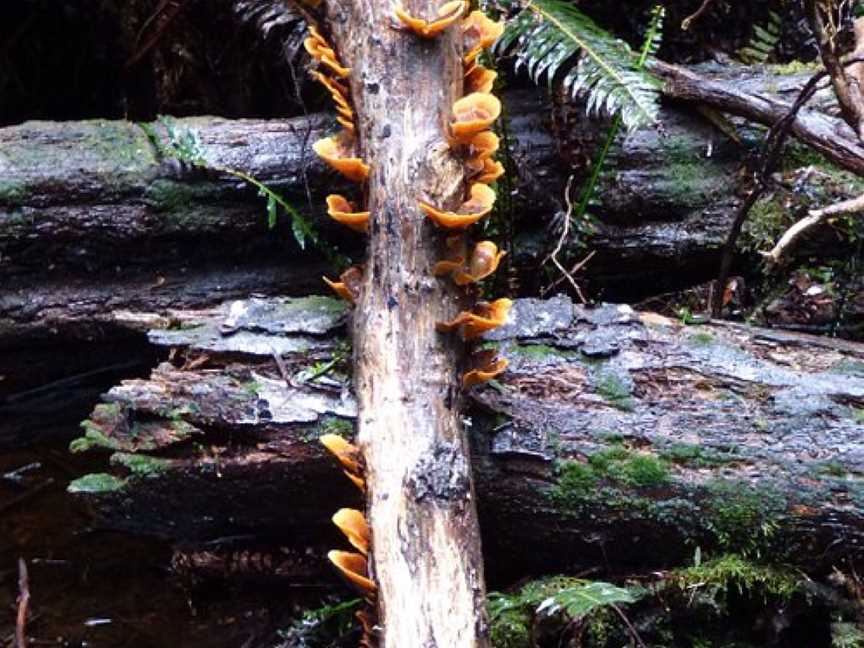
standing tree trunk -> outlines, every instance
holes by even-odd
[[[466,435],[462,424],[459,375],[462,343],[436,332],[435,322],[452,318],[460,305],[460,295],[450,283],[432,277],[439,235],[418,208],[418,198],[447,208],[459,205],[465,192],[462,164],[450,150],[446,136],[452,105],[462,95],[462,33],[458,22],[434,40],[424,40],[395,27],[392,2],[378,0],[362,2],[328,3],[328,26],[343,64],[351,69],[350,84],[361,156],[371,166],[366,209],[371,212],[368,253],[361,296],[356,305],[354,334],[355,384],[358,400],[358,440],[365,457],[369,520],[374,544],[370,570],[378,588],[378,623],[382,628],[379,640],[383,648],[454,648],[488,646],[481,547]],[[439,4],[419,0],[404,8],[415,16],[436,16]]]

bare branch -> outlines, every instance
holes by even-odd
[[[818,210],[811,210],[808,215],[797,222],[786,231],[774,246],[771,251],[762,253],[769,263],[779,263],[787,249],[794,243],[808,230],[837,216],[864,212],[864,195],[856,197]]]

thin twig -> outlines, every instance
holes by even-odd
[[[681,27],[682,31],[687,31],[690,27],[693,22],[702,16],[709,7],[714,0],[704,0],[702,4],[697,11],[692,14],[684,19],[681,23]]]
[[[573,211],[573,205],[571,195],[572,185],[575,177],[572,174],[568,179],[564,195],[567,209],[564,217],[564,221],[561,234],[555,248],[552,252],[543,262],[544,265],[550,259],[561,273],[570,283],[576,292],[580,300],[583,304],[588,303],[580,288],[574,279],[571,273],[564,268],[558,259],[558,255],[569,235],[571,218]],[[574,271],[584,266],[593,254],[593,252],[588,258],[584,259],[574,267]],[[559,278],[559,280],[550,285],[543,293],[544,295],[563,280]]]
[[[646,644],[642,640],[635,628],[620,608],[619,606],[614,603],[610,603],[611,606],[616,612],[628,628],[633,638],[640,647],[641,648],[647,648]]]
[[[713,317],[719,318],[722,312],[724,291],[730,273],[737,240],[751,209],[771,184],[770,175],[776,165],[783,146],[800,111],[816,92],[820,82],[829,74],[825,69],[814,75],[804,86],[788,112],[774,124],[764,138],[761,148],[755,186],[737,211],[725,243],[717,280],[711,296],[711,311]],[[844,62],[844,67],[863,62],[864,57],[856,57]]]
[[[26,648],[27,644],[26,633],[26,626],[30,600],[29,577],[25,560],[19,557],[18,564],[19,578],[18,583],[19,593],[17,601],[17,612],[14,648]]]

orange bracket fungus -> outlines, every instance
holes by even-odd
[[[463,22],[463,37],[464,47],[467,52],[463,60],[465,64],[470,66],[482,50],[489,47],[504,33],[504,23],[494,21],[478,10],[474,10]]]
[[[328,207],[327,213],[332,219],[347,226],[353,230],[363,233],[368,232],[369,211],[361,212],[354,211],[354,206],[346,199],[342,196],[337,194],[331,194],[326,197],[327,208]]]
[[[341,297],[353,304],[359,297],[362,278],[362,268],[353,266],[341,274],[339,283],[332,281],[325,276],[322,278],[329,287]]]
[[[352,135],[344,133],[318,140],[313,145],[313,149],[317,155],[323,159],[327,164],[350,180],[357,182],[363,182],[368,178],[370,167],[360,158],[352,157],[354,141]]]
[[[454,119],[450,125],[452,137],[459,143],[468,143],[479,133],[488,129],[495,120],[501,115],[501,102],[491,94],[474,92],[456,101],[453,106],[453,113]]]
[[[479,65],[474,65],[466,72],[464,82],[466,92],[474,92],[487,93],[491,92],[498,73]]]
[[[353,473],[357,474],[361,474],[363,470],[359,448],[350,443],[340,436],[335,434],[325,434],[320,437],[320,441],[328,451],[336,457],[344,467]]]
[[[376,592],[376,586],[374,582],[368,578],[367,562],[365,557],[359,553],[345,551],[333,550],[327,553],[328,558],[346,579],[365,593],[370,594]]]
[[[490,241],[482,241],[476,245],[472,254],[471,259],[467,273],[462,271],[461,269],[453,274],[454,282],[458,285],[466,285],[470,283],[475,283],[489,276],[496,271],[501,259],[506,255],[506,251],[498,251],[497,245]]]
[[[465,340],[477,338],[487,331],[495,329],[505,323],[513,302],[506,298],[500,298],[491,303],[485,302],[478,303],[475,308],[476,312],[463,311],[455,318],[448,322],[438,322],[435,328],[441,332],[448,332],[459,331]]]
[[[459,233],[447,237],[445,242],[448,249],[448,254],[447,259],[437,262],[433,268],[433,274],[436,276],[441,276],[462,270],[465,264],[467,253],[467,242],[463,233]]]
[[[484,162],[484,166],[481,174],[476,178],[476,182],[485,184],[489,184],[495,181],[505,173],[505,169],[502,163],[498,161],[494,161],[490,159],[486,159]]]
[[[362,512],[355,509],[343,508],[336,512],[332,518],[333,523],[344,533],[351,545],[364,555],[368,555],[370,540],[370,532],[368,524]]]
[[[484,184],[476,183],[471,186],[470,198],[461,205],[458,212],[443,211],[423,201],[419,201],[419,206],[424,213],[439,226],[448,229],[463,229],[475,223],[488,214],[491,210],[495,200],[495,192]]]
[[[463,388],[467,389],[474,386],[484,383],[498,376],[505,371],[510,362],[505,358],[495,358],[493,350],[491,358],[483,358],[482,362],[480,366],[467,372],[463,376]]]
[[[453,0],[440,7],[437,13],[437,19],[431,22],[411,16],[400,5],[395,8],[396,17],[411,31],[422,38],[433,38],[460,19],[467,7],[467,3],[463,0]]]

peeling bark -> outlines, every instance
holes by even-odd
[[[459,371],[462,365],[462,343],[436,333],[435,323],[451,318],[464,303],[454,286],[433,276],[431,270],[438,258],[439,234],[417,206],[420,199],[450,208],[461,203],[465,192],[462,166],[445,139],[453,104],[462,94],[462,39],[459,24],[432,40],[423,40],[406,31],[390,27],[393,8],[390,2],[328,4],[328,24],[343,64],[351,69],[350,83],[362,159],[372,167],[364,208],[371,212],[364,278],[353,326],[355,388],[358,400],[358,441],[366,460],[367,516],[374,538],[369,570],[376,583],[381,647],[480,648],[488,645],[482,556],[466,435],[462,423]],[[435,15],[437,3],[414,2],[405,8],[419,15]]]

